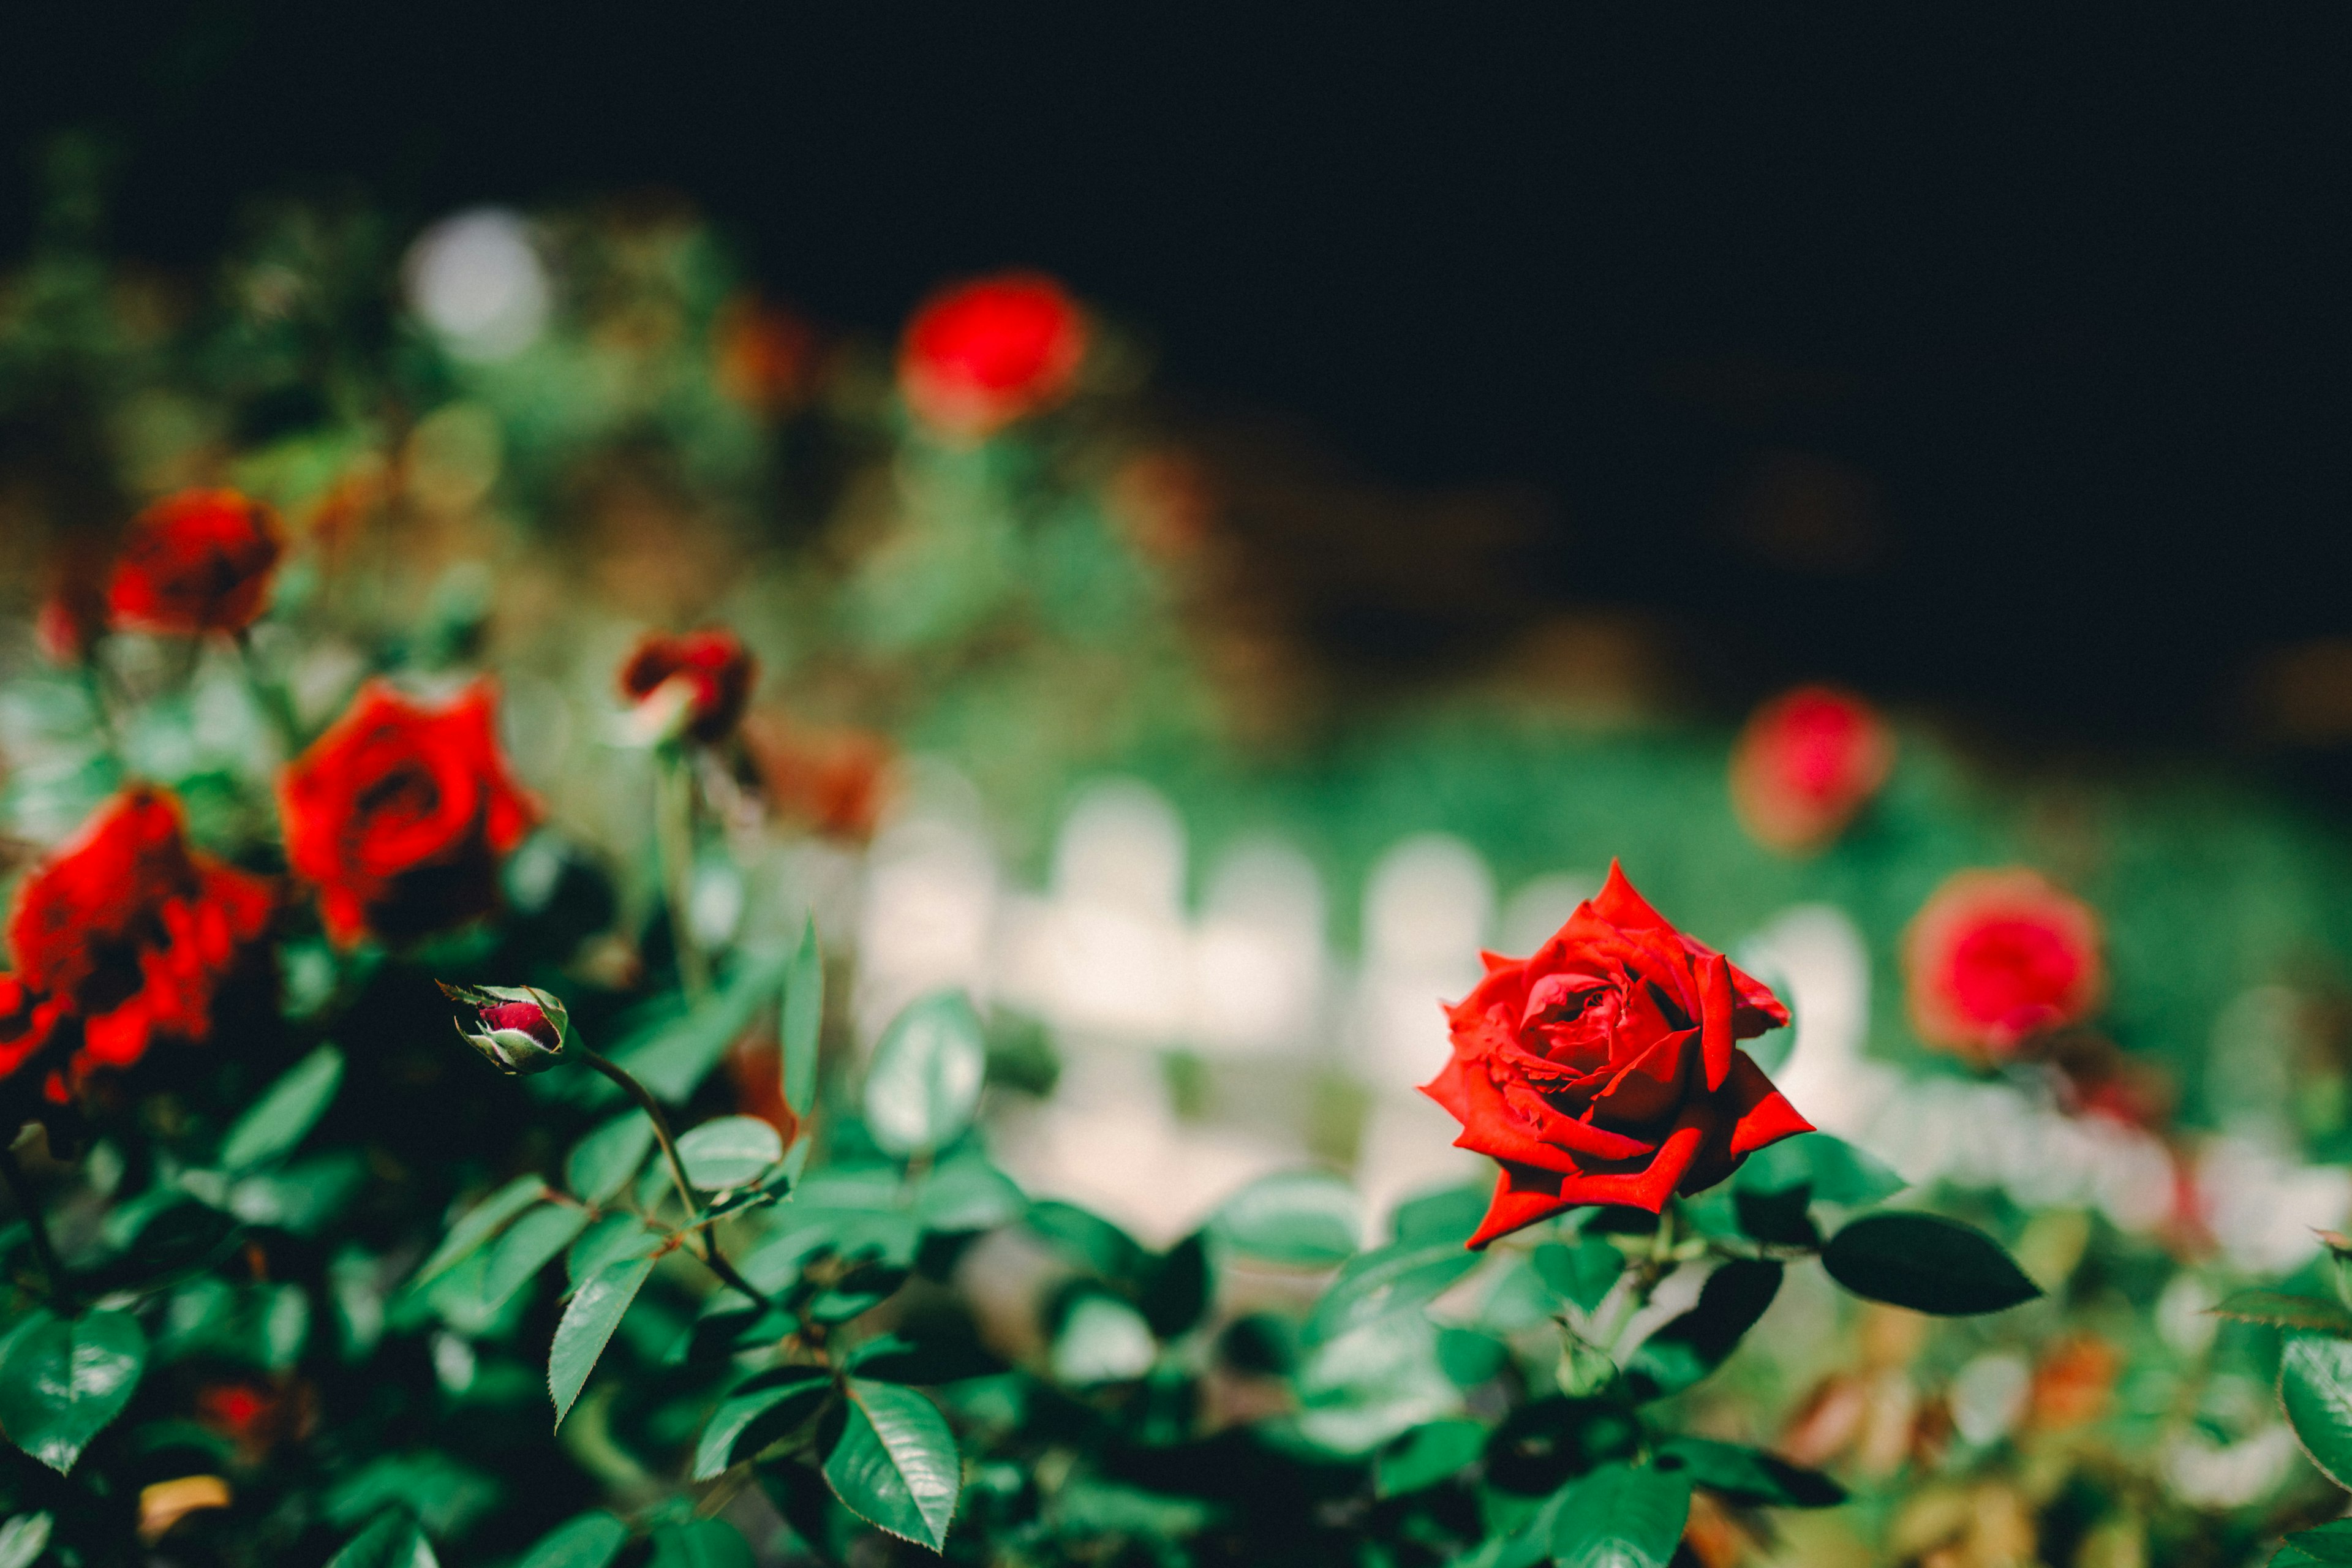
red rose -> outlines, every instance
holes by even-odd
[[[215,990],[268,924],[274,902],[269,883],[188,848],[177,804],[161,790],[140,786],[114,798],[28,876],[19,889],[6,934],[16,973],[0,993],[0,1059],[12,1071],[71,1017],[80,1026],[79,1068],[129,1066],[140,1058],[155,1035],[196,1041],[209,1034]]]
[[[485,681],[444,708],[425,709],[382,681],[365,686],[349,710],[286,770],[279,782],[280,808],[289,860],[297,872],[319,887],[328,933],[345,945],[372,931],[389,940],[404,940],[488,912],[497,902],[497,867],[538,818],[538,807],[509,777],[494,734],[494,694]]]
[[[919,309],[907,330],[899,359],[899,384],[909,405],[923,421],[951,435],[977,438],[1058,401],[1069,391],[1087,349],[1087,329],[1082,311],[1057,281],[1041,274],[1014,272],[956,286],[935,295]]]
[[[1500,1161],[1502,1175],[1472,1247],[1581,1204],[1607,1204],[1659,1211],[1671,1193],[1696,1193],[1726,1179],[1751,1152],[1811,1128],[1735,1042],[1789,1023],[1789,1012],[1769,990],[1713,950],[1676,931],[1639,896],[1613,862],[1604,889],[1526,961],[1483,954],[1488,973],[1465,999],[1448,1009],[1454,1058],[1424,1090],[1464,1124],[1456,1144]]]
[[[170,634],[241,630],[260,616],[283,545],[275,518],[268,509],[231,489],[182,491],[153,504],[133,520],[116,561],[107,596],[111,623],[121,628]]]
[[[1815,686],[1796,689],[1765,704],[1750,718],[1734,750],[1730,779],[1733,803],[1744,826],[1760,844],[1785,851],[1806,851],[1830,843],[1877,793],[1892,771],[1895,749],[1893,733],[1875,710],[1860,698],[1831,688]]]
[[[1912,1016],[1920,1037],[1933,1045],[1979,1057],[2006,1056],[2030,1037],[2085,1019],[2096,1006],[2105,985],[2099,921],[2092,909],[2030,869],[1964,870],[1948,879],[1920,910],[1906,936],[1905,957]]]
[[[730,630],[707,628],[680,636],[652,631],[642,637],[620,668],[619,682],[624,696],[642,704],[673,681],[684,702],[684,732],[692,739],[709,744],[725,739],[740,721],[757,677],[758,662]]]

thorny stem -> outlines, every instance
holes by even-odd
[[[50,1306],[63,1312],[71,1311],[71,1291],[67,1274],[54,1248],[38,1200],[12,1148],[0,1144],[0,1179],[4,1179],[17,1207],[26,1221],[34,1251],[47,1280]]]
[[[691,1221],[698,1206],[666,1114],[656,1099],[627,1070],[594,1051],[583,1048],[579,1054],[587,1064],[626,1091],[650,1121],[685,1208],[688,1220]],[[698,1254],[705,1264],[727,1285],[763,1307],[773,1306],[768,1296],[749,1283],[721,1253],[716,1237],[708,1227],[688,1227],[688,1233],[699,1236]]]

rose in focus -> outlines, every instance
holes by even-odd
[[[196,489],[179,492],[153,504],[132,521],[115,562],[106,595],[110,620],[118,628],[173,635],[243,630],[261,615],[283,544],[277,521],[268,509],[232,489]]]
[[[619,683],[623,694],[642,710],[657,700],[676,703],[676,711],[667,715],[661,728],[670,734],[681,730],[690,739],[707,744],[724,740],[740,722],[758,674],[758,662],[732,633],[722,628],[708,628],[682,635],[652,632],[641,638],[621,667]]]
[[[1613,862],[1605,887],[1527,960],[1484,955],[1488,973],[1465,999],[1449,1009],[1453,1059],[1424,1089],[1463,1124],[1455,1145],[1494,1157],[1503,1167],[1490,1206],[1470,1244],[1473,1247],[1581,1204],[1623,1205],[1657,1212],[1673,1193],[1696,1193],[1727,1177],[1749,1152],[1811,1128],[1736,1042],[1789,1023],[1789,1012],[1771,992],[1714,950],[1678,931],[1643,900]]]
[[[537,1073],[555,1066],[562,1059],[570,1043],[567,1007],[551,994],[533,987],[466,986],[437,983],[441,991],[457,1007],[457,1032],[495,1066],[509,1075]]]
[[[499,865],[539,817],[537,805],[510,780],[496,740],[492,689],[480,682],[444,707],[425,707],[380,680],[365,686],[350,710],[287,769],[279,783],[280,809],[289,859],[296,872],[318,888],[327,931],[345,946],[368,934],[400,942],[487,913],[497,905]]]
[[[1811,685],[1787,692],[1760,707],[1744,728],[1733,753],[1729,781],[1735,810],[1750,836],[1769,847],[1794,853],[1816,849],[1833,840],[1883,786],[1894,767],[1894,734],[1874,709],[1856,696],[1832,688]]]
[[[2089,1017],[2103,995],[2105,978],[2099,919],[2089,906],[2028,868],[1959,871],[1939,887],[1915,918],[1906,936],[1904,952],[1911,1014],[1919,1036],[1930,1044],[1980,1059],[2008,1057],[2030,1038]]]
[[[900,390],[918,416],[939,431],[976,439],[1061,400],[1072,387],[1087,345],[1087,323],[1077,305],[1057,281],[1042,274],[1013,272],[953,287],[936,295],[919,310],[907,329],[899,359]]]

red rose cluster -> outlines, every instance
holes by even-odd
[[[898,363],[901,392],[918,417],[942,433],[967,439],[984,437],[1013,421],[1058,403],[1073,387],[1088,342],[1086,320],[1076,302],[1056,280],[1041,273],[1012,272],[949,288],[920,307],[906,331]]]
[[[1788,1009],[1764,986],[1713,950],[1677,931],[1644,901],[1613,863],[1603,889],[1527,960],[1484,955],[1488,973],[1465,1000],[1448,1010],[1454,1056],[1424,1090],[1463,1124],[1455,1145],[1494,1157],[1503,1169],[1487,1213],[1469,1244],[1474,1247],[1581,1204],[1620,1205],[1658,1212],[1671,1194],[1697,1192],[1726,1179],[1751,1152],[1811,1129],[1736,1043],[1790,1022]]]
[[[0,1077],[15,1077],[37,1058],[50,1068],[44,1088],[60,1100],[95,1068],[128,1068],[160,1037],[197,1041],[209,1034],[215,991],[268,924],[276,900],[271,884],[190,848],[177,804],[162,791],[142,786],[114,798],[32,872],[19,888],[6,933],[13,973],[0,974]]]

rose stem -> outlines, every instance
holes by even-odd
[[[291,756],[301,750],[299,729],[290,701],[282,685],[266,679],[255,649],[249,628],[240,628],[233,635],[248,689],[268,716]]]
[[[70,1292],[66,1273],[54,1249],[42,1210],[13,1148],[0,1145],[0,1178],[4,1178],[16,1204],[26,1223],[33,1249],[47,1280],[51,1306],[70,1314]]]
[[[683,749],[674,742],[660,748],[656,767],[656,839],[672,939],[683,987],[692,1000],[699,1001],[709,994],[710,981],[706,959],[693,932],[690,911],[693,868],[693,795],[691,781],[685,769]]]
[[[656,1098],[630,1072],[596,1052],[583,1048],[579,1052],[583,1061],[627,1092],[649,1120],[686,1209],[686,1219],[691,1223],[698,1207],[667,1119]],[[720,1251],[715,1234],[707,1226],[699,1232],[701,1258],[723,1282],[765,1308],[773,1305],[767,1296],[745,1280]]]

